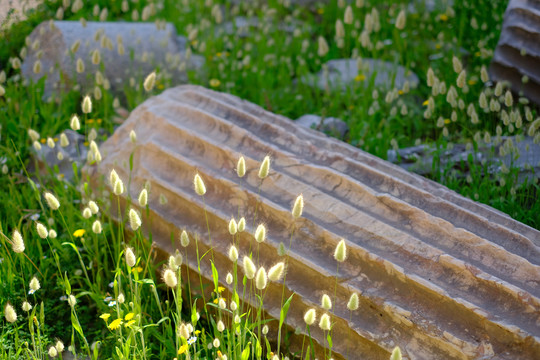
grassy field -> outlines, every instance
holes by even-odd
[[[499,34],[507,1],[454,0],[452,6],[426,8],[422,1],[354,1],[350,5],[343,0],[297,6],[287,1],[265,1],[265,6],[253,2],[177,1],[47,1],[29,13],[26,20],[0,30],[0,358],[53,358],[65,343],[71,350],[92,358],[180,358],[247,359],[256,356],[270,359],[300,356],[303,360],[313,349],[307,335],[305,347],[298,353],[290,353],[286,346],[278,349],[267,341],[265,326],[279,327],[277,322],[267,323],[259,313],[246,313],[241,293],[222,298],[216,282],[211,299],[198,297],[183,287],[180,254],[159,265],[150,261],[150,243],[144,242],[139,229],[137,212],[125,214],[123,223],[116,224],[109,217],[109,210],[117,206],[117,196],[123,192],[123,180],[112,175],[108,186],[112,196],[106,198],[95,197],[102,189],[92,189],[80,179],[82,169],[74,167],[75,181],[67,182],[58,173],[57,167],[40,173],[31,170],[37,167],[32,155],[39,148],[61,146],[66,141],[59,135],[70,127],[84,136],[92,161],[99,161],[99,145],[126,111],[130,111],[148,97],[160,93],[171,81],[157,68],[155,78],[135,78],[119,99],[99,80],[85,102],[85,95],[75,88],[49,99],[43,99],[44,80],[34,83],[21,77],[20,64],[31,45],[25,40],[36,25],[48,19],[111,21],[171,21],[179,33],[188,37],[188,46],[194,54],[205,56],[205,74],[190,73],[190,82],[243,97],[273,112],[295,119],[307,113],[343,119],[351,130],[342,140],[385,159],[389,150],[427,143],[436,148],[431,178],[472,199],[486,203],[535,228],[540,228],[540,203],[538,200],[538,177],[518,182],[519,169],[503,166],[498,174],[488,174],[487,164],[474,163],[472,156],[457,164],[444,164],[440,160],[445,151],[461,143],[473,151],[502,144],[501,153],[519,156],[513,143],[527,135],[540,142],[540,119],[534,107],[501,84],[492,84],[487,71]],[[377,89],[361,70],[347,90],[317,89],[300,80],[324,68],[323,64],[334,58],[376,58],[399,64],[418,75],[419,87]],[[236,263],[253,268],[254,287],[250,296],[260,295],[261,308],[264,300],[262,294],[270,271],[236,258],[230,280],[236,290],[242,279],[236,277]],[[218,30],[236,15],[257,19],[258,28],[241,35],[236,28],[229,35]],[[307,330],[311,326],[327,327],[324,310],[317,309],[317,320],[306,315]],[[229,225],[233,239],[239,229],[239,218]],[[135,238],[125,239],[124,226],[135,230]],[[270,279],[282,282],[277,263]],[[518,136],[511,143],[504,136]],[[194,190],[203,195],[201,183]],[[59,203],[44,195],[50,192]],[[138,200],[145,207],[144,195]],[[396,349],[393,359],[401,358]]]

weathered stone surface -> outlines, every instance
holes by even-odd
[[[517,0],[511,0],[506,11],[501,34],[493,59],[490,70],[492,78],[496,81],[506,80],[510,82],[512,90],[517,93],[521,93],[536,103],[540,105],[540,69],[538,65],[540,61],[540,5],[539,1]],[[523,81],[523,77],[527,77],[529,81]]]
[[[519,169],[519,180],[524,181],[527,177],[530,181],[535,176],[540,178],[540,145],[534,143],[533,137],[520,137],[514,136],[510,137],[504,136],[492,144],[484,144],[479,146],[478,151],[470,150],[463,144],[455,144],[452,149],[445,150],[440,156],[441,167],[445,168],[450,164],[454,164],[461,168],[463,162],[467,163],[470,155],[477,166],[482,166],[487,163],[487,169],[490,174],[496,174],[501,172],[501,167],[511,168],[515,168]],[[407,170],[423,175],[431,174],[433,170],[433,162],[434,156],[437,151],[437,147],[426,145],[420,145],[407,148],[395,150],[388,150],[388,161],[395,163]],[[510,143],[514,149],[513,151],[507,150]]]
[[[295,120],[296,123],[302,126],[315,129],[331,135],[334,135],[343,138],[349,132],[349,128],[347,124],[342,120],[337,118],[331,117],[326,118],[322,119],[321,116],[310,114],[306,114]]]
[[[122,92],[130,83],[131,77],[139,81],[158,67],[161,74],[172,79],[173,84],[187,83],[186,69],[199,69],[205,60],[200,56],[192,55],[188,58],[182,46],[185,42],[177,38],[175,28],[169,23],[158,26],[153,23],[95,22],[87,22],[84,27],[79,21],[47,21],[40,24],[30,35],[28,54],[22,65],[22,75],[35,81],[46,75],[45,96],[49,96],[56,88],[63,87],[70,88],[79,83],[83,93],[92,91],[96,83],[96,71],[100,71],[112,90],[117,93]],[[79,58],[84,62],[85,72],[78,74],[76,70],[76,63]],[[93,65],[92,56],[96,49],[100,54],[100,62]],[[34,63],[39,59],[41,63],[41,70],[37,75],[34,71]],[[81,44],[75,54],[71,53],[72,46],[79,40]],[[123,45],[124,50],[123,55],[119,55],[119,42]]]
[[[325,64],[328,70],[326,75],[324,68],[312,78],[306,80],[323,91],[327,88],[333,89],[340,88],[345,89],[355,83],[360,83],[366,86],[372,81],[376,87],[388,89],[395,87],[399,89],[403,89],[405,82],[409,82],[409,86],[413,88],[418,86],[419,80],[417,76],[403,67],[389,62],[376,59],[362,58],[360,68],[358,66],[358,61],[354,59],[342,59],[330,60]],[[363,80],[355,79],[361,73]]]
[[[226,274],[233,267],[226,254],[232,241],[227,226],[230,216],[245,216],[248,224],[264,222],[268,229],[268,240],[260,244],[261,264],[268,268],[283,257],[278,256],[279,243],[287,242],[294,228],[284,295],[295,294],[286,322],[291,329],[305,329],[303,313],[310,307],[319,305],[322,293],[337,293],[334,312],[333,356],[338,359],[349,351],[357,359],[388,359],[390,350],[397,344],[409,359],[533,359],[540,351],[540,233],[487,206],[471,201],[440,185],[315,131],[298,126],[289,120],[233,96],[193,86],[183,86],[168,90],[140,105],[129,118],[100,148],[105,160],[98,166],[86,169],[94,180],[105,179],[114,167],[123,179],[131,178],[128,195],[134,199],[147,181],[151,186],[149,201],[151,220],[143,218],[143,232],[151,231],[156,247],[172,253],[180,244],[171,245],[171,235],[186,229],[193,236],[199,234],[199,252],[204,253],[210,246],[214,246],[214,260],[220,274]],[[265,309],[272,317],[279,317],[281,285],[271,283],[265,295]],[[346,239],[349,256],[339,267],[338,282],[335,282],[336,268],[333,252],[341,237]],[[272,171],[262,183],[258,176],[259,161],[267,154],[272,155]],[[304,215],[295,222],[289,209],[300,192],[305,198]],[[247,254],[254,241],[251,227],[239,236],[240,255]],[[207,190],[204,200],[192,190],[193,175],[198,172],[205,181]],[[360,308],[350,316],[345,304],[353,290],[360,293]],[[237,178],[235,170],[237,157],[245,155],[248,170],[244,179]],[[195,246],[193,240],[187,249],[190,269],[195,270]],[[326,343],[320,329],[312,327],[312,335],[323,347]],[[211,278],[211,266],[203,260],[201,274]],[[207,209],[212,241],[207,234],[203,209]],[[138,145],[130,144],[129,133],[133,129],[138,135]],[[131,152],[134,166],[131,174],[128,165]],[[167,197],[167,205],[159,204],[160,195]],[[259,197],[262,201],[257,210],[257,221],[253,220]]]

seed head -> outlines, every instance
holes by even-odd
[[[304,315],[304,320],[307,325],[311,325],[315,322],[316,318],[316,310],[312,308],[313,309],[309,309]]]
[[[91,113],[92,109],[92,103],[90,97],[87,95],[86,95],[83,100],[82,105],[82,112],[86,114],[87,114]]]
[[[222,298],[220,298],[218,302],[218,305],[220,309],[225,309],[226,307],[226,303],[224,299]]]
[[[226,279],[226,283],[230,285],[233,282],[234,278],[233,280],[233,275],[229,272],[228,274],[227,272]]]
[[[299,218],[302,214],[304,205],[303,196],[301,193],[296,199],[294,205],[292,209],[292,214],[294,218]]]
[[[237,261],[239,254],[238,256],[238,251],[236,247],[233,245],[232,245],[229,250],[228,255],[230,260],[233,262]]]
[[[137,139],[136,132],[133,130],[131,130],[129,135],[130,137],[130,141],[134,144],[135,144]]]
[[[220,344],[220,340],[217,338],[215,338],[212,343],[212,344],[215,348],[219,348]]]
[[[175,288],[177,285],[177,278],[174,272],[170,269],[166,269],[163,274],[163,279],[166,285],[171,288]]]
[[[487,70],[485,66],[486,65],[482,65],[481,72],[481,78],[482,82],[487,83],[489,80],[489,75]]]
[[[231,218],[231,220],[229,222],[228,228],[229,232],[231,235],[235,235],[237,233],[238,229],[237,223],[236,222],[234,218]]]
[[[36,229],[39,236],[43,239],[47,238],[48,234],[47,228],[42,224],[38,222],[36,224]]]
[[[125,251],[125,256],[126,264],[131,268],[135,266],[136,264],[136,257],[134,253],[132,248],[128,247],[127,247]]]
[[[357,293],[353,293],[350,297],[350,298],[347,304],[347,308],[352,311],[357,310],[359,306],[359,298]]]
[[[34,63],[33,67],[33,71],[35,74],[39,74],[41,72],[42,66],[41,62],[40,60],[36,60]]]
[[[25,301],[24,301],[22,305],[22,307],[23,311],[28,312],[32,309],[32,306],[29,302]]]
[[[180,236],[180,240],[181,244],[183,247],[187,247],[189,245],[190,241],[189,237],[186,231],[184,230],[183,229]]]
[[[217,329],[219,332],[223,332],[225,328],[225,326],[223,322],[224,321],[219,320],[217,324]],[[216,346],[214,347],[220,347],[218,346],[220,345]]]
[[[406,14],[404,9],[402,9],[399,13],[396,20],[395,27],[400,30],[402,30],[405,28],[406,22]]]
[[[22,253],[25,249],[25,247],[23,239],[19,231],[17,230],[15,230],[13,234],[12,241],[12,250],[17,253]]]
[[[395,347],[392,352],[390,359],[391,360],[402,360],[402,356],[401,351],[399,347]]]
[[[461,61],[454,55],[452,59],[453,68],[455,73],[460,73],[463,69]]]
[[[507,90],[505,94],[505,104],[507,107],[511,107],[513,104],[513,97],[510,91],[511,90]]]
[[[62,353],[64,349],[64,345],[62,341],[61,340],[57,340],[56,345],[55,343],[55,347],[58,352],[58,353]]]
[[[344,23],[349,25],[353,23],[353,13],[352,9],[350,5],[348,5],[345,11],[344,18]]]
[[[80,123],[79,118],[75,115],[73,115],[70,122],[70,126],[72,130],[77,131],[80,129]]]
[[[188,328],[186,324],[184,323],[182,323],[179,327],[178,332],[180,336],[187,340],[190,336],[190,333]]]
[[[84,62],[81,58],[78,58],[76,62],[76,72],[79,73],[79,74],[84,72],[85,71],[85,67]]]
[[[328,52],[329,50],[328,44],[323,36],[319,36],[318,41],[318,54],[320,57],[324,57]]]
[[[262,331],[263,335],[267,335],[269,330],[268,326],[266,325],[264,325],[262,329]]]
[[[194,178],[194,187],[195,191],[198,195],[203,196],[206,192],[206,188],[202,179],[199,174],[196,174]]]
[[[53,358],[57,356],[58,354],[57,349],[53,346],[51,346],[48,351],[48,355]]]
[[[4,310],[5,317],[8,322],[13,323],[17,320],[17,315],[15,311],[15,310],[11,304],[7,303],[7,304]]]
[[[77,303],[77,300],[75,296],[71,294],[70,296],[69,294],[68,301],[67,299],[69,305],[73,308]]]
[[[91,217],[92,216],[92,212],[90,208],[86,207],[83,211],[82,214],[85,219],[87,219]]]
[[[259,178],[263,179],[267,177],[269,172],[270,166],[270,158],[269,156],[265,156],[262,163],[261,163],[258,175],[259,177]]]
[[[255,282],[257,289],[262,290],[266,288],[267,282],[267,274],[265,269],[263,268],[265,267],[260,267],[256,275],[256,282]]]
[[[248,256],[244,256],[243,260],[244,270],[245,274],[247,279],[252,279],[255,277],[256,269],[256,268],[253,262]]]
[[[336,38],[339,39],[344,38],[345,34],[345,31],[343,23],[341,20],[342,19],[337,19],[335,24]]]
[[[125,301],[125,297],[123,293],[119,293],[118,298],[117,296],[117,301],[119,304],[123,304]]]
[[[463,88],[466,84],[466,74],[465,70],[462,70],[459,74],[457,79],[456,82],[456,83],[459,88]]]
[[[130,209],[129,214],[130,225],[133,231],[136,231],[141,225],[141,220],[138,214],[134,209]]]
[[[332,303],[330,298],[327,294],[323,294],[322,298],[321,303],[322,308],[326,310],[330,310],[332,307]]]
[[[142,189],[139,195],[138,200],[140,206],[142,207],[146,207],[147,204],[148,194],[146,189]]]
[[[341,240],[336,247],[334,254],[334,259],[335,257],[336,261],[341,262],[345,261],[347,256],[347,250],[346,246],[345,241],[346,240],[342,239]]]
[[[278,263],[271,267],[268,272],[268,277],[270,280],[275,282],[280,281],[283,276],[285,267],[284,262],[278,262]]]
[[[40,134],[39,133],[32,129],[28,129],[28,134],[32,141],[35,141],[39,140],[40,136]]]
[[[35,277],[33,277],[30,282],[29,285],[31,291],[34,292],[38,291],[40,288],[40,284],[39,280]]]
[[[261,243],[265,241],[266,237],[266,229],[264,225],[263,224],[259,224],[256,230],[254,235],[255,239],[258,243]]]
[[[156,76],[155,70],[154,72],[150,73],[145,79],[143,84],[145,91],[149,92],[150,91],[152,90],[155,84]]]
[[[60,136],[60,145],[61,147],[65,147],[69,145],[69,140],[65,133],[62,133]]]
[[[331,329],[331,325],[330,316],[326,313],[322,315],[319,323],[319,327],[324,331],[328,331]]]
[[[241,156],[238,161],[237,166],[237,174],[240,178],[244,176],[246,172],[246,167],[245,160],[243,156]]]
[[[102,226],[100,221],[99,220],[95,220],[92,226],[92,231],[96,234],[100,234],[102,231]]]
[[[88,204],[88,208],[91,210],[92,214],[97,214],[99,212],[99,208],[96,202],[91,200]]]
[[[124,192],[124,188],[122,180],[118,177],[117,176],[116,180],[115,184],[114,182],[113,193],[116,195],[120,195]]]
[[[178,270],[179,265],[177,264],[175,256],[171,255],[168,260],[168,266],[171,270],[176,271]]]
[[[95,65],[99,64],[101,60],[101,56],[99,51],[100,50],[96,49],[92,52],[92,57],[91,59],[93,64]]]
[[[239,220],[238,225],[238,232],[243,232],[245,229],[246,221],[245,223],[245,218],[243,217]]]
[[[60,204],[56,197],[51,193],[50,192],[46,192],[44,195],[46,201],[49,207],[53,210],[57,210],[60,206]]]

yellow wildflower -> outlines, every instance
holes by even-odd
[[[437,43],[435,46],[436,49],[441,49],[442,45],[443,44]]]
[[[449,17],[448,19],[448,15],[444,14],[441,14],[439,17],[440,20],[445,22],[448,21]]]
[[[398,94],[401,95],[405,94],[404,93],[404,91],[402,90],[398,90]]]
[[[218,293],[223,293],[221,292],[225,291],[225,288],[221,286],[218,286]]]
[[[43,138],[39,140],[41,141],[40,142],[44,144],[46,141],[46,140],[47,139]]]
[[[136,266],[138,267],[134,267],[132,270],[132,272],[136,272],[135,271],[138,273],[141,273],[144,269],[140,266]]]
[[[429,100],[425,100],[422,104],[423,106],[427,106],[429,104]]]
[[[135,325],[136,320],[131,320],[124,324],[125,327],[129,327],[133,325],[134,323]]]
[[[112,315],[108,313],[103,313],[105,314],[100,315],[100,319],[101,318],[107,322],[108,318]]]
[[[135,314],[133,313],[129,313],[125,316],[124,320],[128,321],[133,319],[133,318]]]
[[[220,80],[214,78],[212,79],[211,79],[209,83],[211,87],[215,87],[213,88],[220,86],[221,83]]]
[[[182,354],[186,352],[188,348],[188,346],[189,345],[185,344],[181,346],[178,351],[178,355]]]
[[[94,123],[94,119],[91,118],[87,120],[87,123],[91,124]]]
[[[477,81],[473,79],[469,79],[471,80],[468,80],[468,84],[471,85],[471,86],[476,84],[477,82]]]
[[[323,8],[319,8],[317,11],[318,14],[322,15],[324,13],[324,9]]]
[[[195,330],[194,333],[197,337],[201,332],[200,330]]]
[[[356,82],[363,81],[367,78],[366,77],[364,74],[358,74],[354,79]]]
[[[213,303],[218,304],[220,300],[221,299],[226,300],[223,298],[217,298],[213,300]]]
[[[121,318],[115,320],[108,325],[108,328],[111,330],[116,330],[123,322]]]
[[[451,123],[450,122],[450,119],[444,119],[444,123],[447,124]]]
[[[73,233],[74,238],[75,237],[80,237],[84,236],[84,235],[86,231],[83,229],[79,229],[77,230]]]

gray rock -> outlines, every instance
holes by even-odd
[[[487,167],[489,174],[495,175],[501,172],[504,167],[509,168],[515,168],[519,169],[518,181],[522,183],[526,179],[532,180],[533,177],[540,177],[540,145],[534,143],[533,137],[522,137],[513,136],[511,137],[501,137],[497,144],[489,145],[484,144],[478,147],[478,151],[470,150],[463,144],[455,144],[452,149],[445,150],[441,156],[441,166],[445,167],[452,164],[460,164],[463,160],[466,164],[470,156],[472,156],[474,163],[480,167],[487,163]],[[389,150],[387,153],[388,161],[392,162],[407,170],[423,175],[431,174],[433,171],[432,165],[434,156],[437,150],[436,147],[428,145],[420,145],[402,149],[394,150]],[[511,142],[515,150],[501,152],[501,148],[506,149]]]
[[[330,60],[326,64],[328,70],[326,75],[324,68],[313,78],[309,78],[308,82],[324,91],[327,87],[334,89],[339,88],[345,89],[355,83],[360,83],[366,86],[373,81],[374,85],[381,88],[390,89],[394,87],[401,89],[408,80],[411,89],[417,87],[419,83],[419,79],[417,75],[406,69],[402,66],[385,61],[375,59],[363,58],[359,70],[358,65],[358,61],[354,59],[342,59]],[[361,73],[364,79],[359,81],[354,79]]]
[[[139,81],[158,67],[163,77],[171,77],[173,84],[187,83],[186,69],[200,69],[205,61],[202,57],[192,55],[188,58],[185,52],[185,40],[178,37],[172,24],[168,23],[158,27],[153,23],[97,22],[87,22],[85,26],[78,21],[46,21],[37,26],[29,37],[28,54],[22,65],[22,73],[24,77],[37,81],[46,74],[45,97],[50,96],[55,89],[68,89],[79,83],[82,93],[93,91],[96,80],[96,71],[100,71],[113,92],[120,93],[132,77]],[[76,63],[79,58],[84,62],[85,71],[79,75],[76,71]],[[95,50],[99,51],[101,60],[97,65],[92,63],[92,56]],[[34,65],[39,58],[42,67],[39,73],[34,73]],[[81,44],[75,54],[70,50],[78,40]],[[120,42],[124,49],[123,55],[119,54]]]
[[[258,17],[250,17],[236,16],[232,21],[228,21],[221,24],[216,27],[216,33],[218,34],[235,35],[241,37],[246,37],[253,33],[253,31],[260,30],[268,24],[260,21]],[[301,26],[301,23],[291,22],[287,23],[279,21],[276,26],[269,27],[269,31],[275,31],[277,30],[286,32],[292,34],[296,28]]]
[[[295,122],[300,125],[308,128],[312,128],[323,132],[331,135],[335,135],[343,139],[349,131],[348,125],[342,120],[334,117],[322,118],[321,116],[310,114],[306,114],[297,119]]]
[[[72,163],[75,162],[79,169],[85,164],[88,152],[88,147],[84,146],[85,138],[83,135],[71,130],[66,130],[65,133],[69,141],[69,145],[65,147],[61,147],[58,140],[53,148],[48,147],[46,143],[42,145],[41,150],[37,151],[32,147],[32,155],[37,161],[30,161],[30,167],[33,167],[36,162],[38,167],[37,170],[41,173],[47,173],[51,169],[58,167],[58,173],[55,173],[67,181],[72,181],[74,176]],[[58,152],[62,153],[63,159],[59,161],[58,156]],[[59,139],[59,136],[54,137]]]

